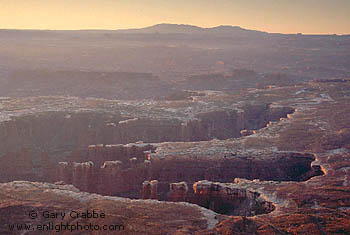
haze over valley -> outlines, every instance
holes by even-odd
[[[187,24],[161,24],[140,28],[104,30],[100,29],[62,30],[9,29],[0,29],[0,234],[279,234],[350,234],[350,34],[293,34],[271,33],[234,26],[199,27]],[[50,10],[38,12],[53,15],[47,19],[48,25],[54,19],[55,3],[38,2],[22,12],[29,13],[37,7]],[[291,5],[285,19],[280,19],[288,32],[293,32],[292,27],[287,16],[297,9]],[[231,2],[222,1],[222,17],[227,16],[225,8],[233,10]],[[77,1],[71,5],[79,16],[85,8]],[[322,6],[310,12],[310,18],[325,6],[336,7],[324,0]],[[192,7],[194,0],[188,2],[183,12],[176,12],[180,18]],[[281,2],[264,6],[267,24],[269,20],[267,13],[271,6],[279,7]],[[92,18],[104,11],[96,6],[90,13]],[[339,28],[343,29],[343,10],[339,8]],[[67,13],[65,23],[70,27],[80,23],[67,20],[71,15]],[[326,29],[333,21],[327,18],[328,25],[314,25],[318,29]],[[20,2],[16,0],[12,4],[2,5],[11,10]],[[217,15],[210,23],[227,22]],[[103,0],[103,7],[117,4]],[[139,13],[141,18],[150,10],[144,6],[144,12]],[[139,18],[130,15],[130,24]],[[158,6],[164,7],[171,3],[165,1]],[[23,21],[13,21],[13,25],[22,24]],[[273,16],[280,15],[281,11],[275,10]],[[239,7],[243,1],[235,1]]]
[[[4,96],[57,95],[90,96],[121,99],[160,97],[164,96],[164,89],[186,89],[186,82],[189,87],[193,77],[199,76],[210,77],[224,76],[230,78],[233,83],[238,79],[247,79],[253,75],[261,84],[280,83],[279,76],[286,83],[297,80],[301,82],[315,79],[348,78],[350,73],[349,54],[349,36],[321,35],[294,35],[272,34],[228,26],[220,26],[213,28],[203,28],[186,25],[158,24],[147,28],[128,30],[88,30],[74,31],[20,30],[0,30],[0,43],[1,91]],[[146,94],[142,97],[132,83],[128,84],[128,76],[132,79],[145,79],[143,86],[150,87],[152,95]],[[127,94],[105,92],[98,87],[116,86],[116,82],[121,87],[126,88]],[[244,85],[238,82],[230,88],[253,87],[259,82],[247,81]],[[275,81],[264,82],[264,76]],[[245,72],[240,70],[250,70]],[[241,72],[243,76],[238,76]]]

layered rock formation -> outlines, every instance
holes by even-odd
[[[217,212],[222,214],[237,215],[241,215],[250,216],[258,214],[266,214],[272,212],[275,208],[274,204],[267,201],[256,192],[250,190],[239,185],[216,183],[211,182],[207,181],[200,181],[193,184],[194,193],[191,202],[210,209]]]
[[[1,168],[0,175],[0,182],[6,182],[10,181],[24,179],[33,180],[38,177],[37,176],[33,170],[34,165],[32,159],[30,151],[27,149],[22,149],[16,152],[10,152],[4,155],[0,158],[0,164]]]
[[[218,221],[220,216],[211,211],[189,203],[178,203],[160,202],[152,200],[133,200],[115,197],[105,197],[98,195],[81,192],[77,189],[68,185],[57,185],[45,183],[41,183],[17,181],[15,182],[0,184],[0,234],[47,234],[73,234],[91,234],[160,234],[181,232],[183,229],[191,231],[195,231],[213,228]],[[17,225],[25,225],[30,226],[29,231],[19,230]],[[100,215],[87,218],[82,215],[88,212]],[[89,224],[92,224],[92,229],[85,229],[84,226],[89,228]],[[79,212],[81,217],[76,218]],[[107,225],[104,230],[103,225]],[[83,229],[79,228],[79,224]],[[63,212],[63,219],[61,215]],[[46,226],[45,230],[42,229]]]
[[[131,150],[122,152],[120,150],[117,155],[94,155],[91,159],[99,159],[96,163],[92,162],[78,163],[58,163],[55,177],[51,175],[54,181],[62,181],[68,184],[72,184],[82,190],[90,192],[96,192],[105,195],[110,195],[125,196],[135,198],[139,197],[139,192],[142,184],[148,181],[155,180],[159,181],[159,197],[150,197],[148,198],[166,200],[183,201],[175,198],[182,196],[171,194],[172,187],[175,189],[181,185],[171,185],[169,190],[169,184],[181,181],[185,181],[191,184],[200,180],[206,180],[222,182],[231,182],[238,177],[242,178],[267,180],[288,181],[302,181],[323,173],[319,166],[310,164],[316,159],[313,155],[304,153],[271,151],[255,152],[255,156],[251,156],[249,152],[242,152],[230,153],[230,149],[225,149],[216,145],[214,142],[203,142],[197,145],[202,155],[196,154],[195,158],[186,154],[185,143],[175,143],[170,147],[170,143],[164,144],[150,145],[142,144],[122,145],[114,146],[118,149]],[[184,151],[182,154],[175,155],[171,152],[163,152],[165,148],[174,150],[179,147]],[[112,156],[114,156],[115,161],[105,161],[103,165],[97,165],[101,161],[107,159]],[[204,152],[205,146],[209,144],[212,146],[211,152]],[[128,158],[138,152],[140,154],[136,157],[128,159]],[[149,150],[141,151],[145,149],[155,149],[153,153],[149,153]],[[195,155],[195,149],[187,149]],[[143,193],[142,194],[148,195],[151,193]],[[90,146],[89,151],[94,147]],[[174,196],[168,196],[169,193]],[[265,159],[269,159],[268,163]],[[108,149],[112,147],[105,147]],[[97,151],[101,153],[104,151]]]
[[[139,158],[131,164],[135,167],[139,161],[144,161],[144,152],[154,150],[155,146],[146,145],[142,148],[130,146],[126,148],[120,145],[142,141],[150,143],[158,143],[170,141],[207,141],[214,138],[223,139],[239,137],[242,129],[255,130],[263,127],[270,121],[276,121],[295,111],[289,107],[277,107],[264,103],[236,105],[233,101],[223,99],[211,104],[210,99],[217,99],[218,94],[198,93],[202,96],[195,96],[198,100],[182,102],[152,101],[115,101],[54,97],[41,97],[26,99],[0,100],[3,112],[0,118],[0,140],[1,169],[4,175],[0,181],[22,180],[26,179],[44,181],[53,181],[52,175],[58,162],[75,162],[79,163],[91,161],[96,165],[100,166],[106,161],[120,160],[124,162],[134,157]],[[20,172],[5,173],[12,165],[11,158],[21,161],[18,165],[23,165]],[[119,159],[121,155],[123,159]]]
[[[189,196],[189,190],[188,186],[186,182],[181,182],[177,183],[171,183],[170,186],[170,190],[169,199],[167,200],[177,202],[187,201],[187,200]]]
[[[186,182],[174,183],[170,184],[170,190],[169,201],[182,202],[189,202],[212,210],[220,214],[233,215],[238,215],[251,216],[259,214],[266,214],[272,212],[275,208],[272,202],[266,201],[264,197],[259,193],[241,185],[237,184],[212,182],[205,180],[199,181],[193,184],[193,190],[190,191]]]
[[[187,213],[187,209],[171,211],[184,203],[166,204],[161,205],[173,205],[167,212],[176,227],[175,231],[184,234],[235,234],[239,233],[282,234],[333,234],[350,234],[350,209],[349,142],[348,138],[350,85],[345,83],[340,86],[335,83],[311,83],[306,85],[289,87],[251,90],[244,91],[239,96],[225,93],[213,93],[182,102],[147,103],[117,105],[103,101],[95,107],[118,107],[123,111],[121,123],[114,125],[108,122],[110,129],[120,125],[133,125],[144,117],[142,112],[136,115],[142,108],[134,107],[148,105],[149,111],[147,118],[157,123],[156,118],[162,117],[165,121],[159,124],[172,120],[185,128],[188,132],[188,136],[202,136],[203,141],[185,142],[141,143],[121,145],[95,144],[69,153],[52,163],[39,159],[52,158],[51,155],[42,155],[32,151],[14,158],[16,151],[4,158],[2,175],[6,181],[23,177],[74,184],[83,190],[109,195],[117,195],[136,198],[154,198],[161,200],[186,201],[198,204],[222,213],[236,215],[222,221],[214,227],[209,229],[187,224],[187,218],[176,221],[174,214]],[[9,211],[22,212],[25,205],[33,206],[27,196],[33,194],[43,207],[53,206],[44,198],[51,198],[51,190],[36,183],[25,183],[18,185],[11,183],[1,185],[3,213],[7,215]],[[129,208],[143,208],[136,214],[126,214],[125,217],[141,218],[140,223],[149,219],[152,228],[163,219],[164,210],[156,217],[144,213],[150,200],[141,201],[136,205],[128,204]],[[240,130],[255,130],[254,134],[239,138],[219,139],[230,135],[232,130],[222,131],[234,120],[233,128],[240,126],[235,133],[240,136]],[[100,196],[93,195],[89,202],[97,201],[95,205],[104,205],[104,201],[99,201]],[[295,113],[282,116],[284,107],[292,107]],[[22,162],[22,170],[8,167],[10,163]],[[54,203],[70,203],[69,199],[61,202],[62,197],[53,196]],[[242,104],[257,99],[264,103],[248,106]],[[63,188],[53,188],[54,193],[68,194]],[[266,119],[267,109],[281,114],[272,114]],[[121,205],[108,204],[115,211]],[[173,132],[168,131],[166,138],[173,138]],[[16,220],[26,222],[25,218],[15,216]],[[146,135],[141,127],[132,130],[140,130],[142,136]],[[15,114],[15,110],[4,112],[5,117],[9,113]],[[141,226],[141,233],[145,234],[148,230]],[[240,117],[231,119],[231,113]],[[211,123],[211,116],[220,118],[216,119]],[[15,170],[13,176],[7,168]],[[176,130],[178,134],[181,130],[176,124]],[[219,136],[215,140],[207,136]],[[238,104],[234,109],[233,103]],[[52,100],[46,101],[51,104]],[[244,126],[249,124],[250,128]]]
[[[91,191],[92,186],[94,182],[94,163],[90,161],[91,162],[81,163],[73,163],[72,166],[72,184],[77,186],[79,188],[84,191]]]
[[[5,102],[0,100],[2,114],[0,118],[0,154],[11,151],[15,152],[24,147],[30,148],[33,153],[49,152],[50,156],[63,157],[67,151],[80,150],[91,144],[125,144],[140,141],[155,143],[171,141],[194,141],[209,140],[213,138],[224,139],[240,136],[240,129],[258,129],[263,127],[270,121],[276,121],[294,111],[292,108],[285,107],[279,108],[271,107],[267,104],[245,105],[238,107],[235,103],[223,101],[213,104],[199,100],[195,102],[187,101],[187,103],[177,102],[170,104],[166,102],[151,102],[147,103],[95,100],[91,99],[85,100],[59,97],[55,98],[33,98],[29,100],[15,99]],[[208,99],[208,96],[201,96],[200,99]],[[170,107],[174,105],[180,107]]]
[[[142,190],[141,195],[142,193],[142,199],[159,199],[158,190],[158,182],[157,180],[153,180],[151,181],[144,181],[142,185]]]

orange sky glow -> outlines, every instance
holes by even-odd
[[[212,27],[220,25],[230,25],[270,32],[289,33],[324,34],[350,34],[350,0],[344,0],[227,0],[135,0],[5,0],[0,0],[0,28],[33,29],[112,29],[139,28],[161,23],[189,24],[204,27]]]

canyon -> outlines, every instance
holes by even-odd
[[[180,226],[170,223],[167,229],[186,234],[196,231],[205,234],[244,231],[254,233],[283,234],[287,232],[296,233],[304,230],[302,223],[308,223],[307,231],[319,234],[323,232],[347,231],[345,224],[349,221],[350,195],[348,173],[348,141],[347,134],[348,116],[343,114],[349,109],[347,97],[349,83],[345,81],[340,86],[334,81],[331,86],[317,82],[299,86],[250,90],[239,96],[223,92],[205,92],[190,99],[171,101],[119,101],[58,97],[36,97],[34,109],[28,109],[28,101],[20,98],[1,99],[3,140],[1,144],[1,186],[4,190],[2,211],[13,207],[14,200],[20,205],[33,189],[29,184],[35,184],[36,196],[51,193],[42,206],[49,207],[62,194],[67,196],[84,194],[86,200],[96,203],[97,208],[107,211],[108,200],[126,200],[131,206],[132,213],[143,213],[139,205],[146,206],[152,202],[173,212],[175,207],[183,212],[197,205],[210,211],[216,219],[214,224],[210,221],[185,226],[185,221],[202,218],[199,214],[191,214],[192,219],[184,218]],[[158,220],[144,231],[156,231],[165,223]],[[143,233],[127,226],[127,233]],[[57,111],[40,111],[47,106],[51,107]],[[30,208],[41,210],[39,205],[31,204]],[[27,211],[27,207],[19,206],[18,211]],[[63,201],[61,206],[68,210],[68,204]],[[22,195],[14,199],[10,195],[14,193]],[[19,222],[25,218],[13,215]],[[289,221],[294,221],[295,226],[289,227]],[[155,213],[156,208],[152,208],[149,213]],[[251,102],[259,96],[259,102]]]
[[[270,158],[269,162],[249,156],[249,154],[232,152],[229,148],[215,147],[215,143],[232,138],[240,138],[242,131],[254,132],[295,112],[292,107],[276,106],[266,103],[237,105],[226,101],[215,102],[215,106],[204,100],[220,97],[221,94],[200,94],[188,101],[172,102],[167,101],[150,103],[148,109],[154,109],[155,113],[162,114],[155,117],[144,117],[139,103],[99,100],[90,99],[86,105],[96,105],[105,110],[105,106],[113,107],[105,112],[95,112],[88,110],[76,110],[83,108],[79,100],[70,101],[65,98],[36,98],[38,106],[30,110],[40,110],[43,103],[55,102],[55,105],[49,104],[53,108],[63,106],[62,110],[53,112],[30,112],[15,110],[11,112],[11,105],[6,106],[8,117],[4,117],[1,127],[3,136],[0,150],[13,150],[13,152],[6,152],[1,159],[1,182],[24,180],[70,184],[83,191],[109,196],[118,196],[132,198],[152,198],[164,201],[171,201],[170,185],[180,181],[185,181],[191,185],[200,180],[208,180],[222,182],[230,182],[237,177],[252,179],[288,181],[301,181],[323,173],[322,171],[315,171],[311,164],[315,159],[313,155],[300,153],[271,151],[263,154],[262,158]],[[171,155],[164,157],[160,150],[169,147],[170,142],[176,145],[204,143],[215,149],[210,153],[201,153],[203,157],[181,156]],[[201,205],[196,193],[191,189],[191,203]],[[164,109],[179,115],[165,115]],[[18,103],[9,99],[4,101],[5,104]],[[178,107],[167,108],[163,105],[178,105]],[[271,164],[275,165],[272,171],[268,169]],[[18,170],[12,166],[21,166]],[[181,113],[181,108],[187,111]],[[157,182],[155,187],[152,182]],[[67,108],[66,103],[71,104]],[[95,145],[91,143],[103,143]],[[147,181],[151,182],[148,186]]]
[[[58,31],[52,30],[0,30],[0,234],[173,234],[177,235],[260,234],[350,234],[350,90],[349,35],[330,35],[274,34],[228,26],[207,28],[185,25],[162,24],[142,29]],[[89,231],[62,229],[68,225],[89,227]],[[91,213],[106,215],[102,217],[72,216]]]
[[[147,158],[144,152],[154,150],[164,142],[182,142],[209,141],[213,139],[239,138],[241,130],[256,130],[265,126],[271,121],[277,121],[294,112],[292,107],[274,107],[268,104],[245,105],[237,106],[233,103],[225,101],[216,102],[215,105],[202,101],[156,102],[133,102],[52,97],[43,97],[29,99],[3,99],[2,121],[0,125],[1,141],[0,147],[1,159],[1,181],[5,181],[29,179],[34,180],[52,179],[48,172],[53,172],[58,162],[85,162],[92,161],[98,169],[106,161],[120,160],[123,164],[123,168],[130,168],[129,159],[135,156],[142,164]],[[22,167],[17,176],[11,167],[13,162],[15,158]],[[128,143],[136,143],[141,141],[149,144],[135,144],[128,147]],[[57,111],[43,111],[48,106]],[[208,99],[212,95],[193,97]],[[28,105],[34,105],[28,111]],[[179,107],[170,107],[175,104]],[[154,111],[150,112],[146,109]]]

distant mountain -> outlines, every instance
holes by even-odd
[[[214,28],[210,28],[204,29],[213,33],[254,33],[268,34],[265,32],[254,30],[250,30],[242,28],[238,26],[233,26],[221,25],[223,26],[212,27]]]
[[[262,36],[266,35],[281,36],[288,36],[295,35],[299,36],[324,37],[350,37],[350,34],[339,35],[333,34],[326,34],[322,35],[314,34],[292,34],[274,33],[270,33],[262,31],[246,29],[239,27],[241,26],[222,25],[210,28],[204,28],[197,26],[185,24],[176,24],[162,23],[151,26],[143,28],[125,29],[91,29],[69,30],[57,30],[21,29],[4,29],[0,28],[0,36],[7,36],[20,35],[27,36],[31,34],[43,36],[50,36],[53,34],[59,35],[76,33],[81,34],[103,34],[107,33],[140,34],[183,34],[202,35],[200,34],[212,35],[217,34],[229,36],[235,36],[239,35],[246,36]]]
[[[182,24],[167,24],[159,24],[145,28],[135,29],[116,30],[117,32],[124,33],[130,33],[151,34],[155,33],[164,34],[218,34],[216,33],[225,34],[245,34],[249,33],[268,34],[260,31],[250,30],[244,29],[238,26],[219,26],[211,28],[202,28],[197,26]]]
[[[158,24],[156,25],[144,28],[131,30],[125,30],[128,31],[134,31],[140,33],[198,33],[203,32],[203,28],[196,26],[181,24]]]

